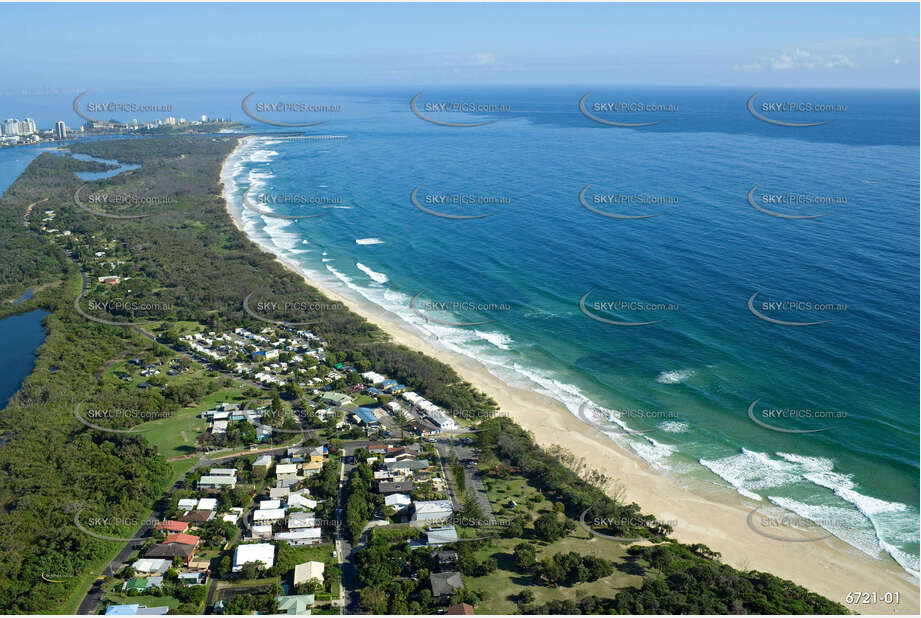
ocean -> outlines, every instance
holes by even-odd
[[[229,159],[224,180],[231,207],[251,237],[344,296],[370,301],[444,348],[476,359],[506,383],[550,395],[656,469],[693,489],[724,488],[754,508],[780,507],[814,522],[868,556],[895,561],[912,576],[919,572],[918,246],[919,154],[918,92],[761,90],[752,104],[758,118],[746,108],[754,89],[532,87],[423,90],[413,114],[409,101],[419,90],[259,93],[253,101],[293,101],[332,106],[321,112],[257,113],[274,122],[326,121],[306,128],[264,124],[239,111],[244,92],[147,97],[174,103],[174,115],[228,115],[261,135]],[[41,126],[62,118],[76,125],[68,97],[54,97],[30,108]],[[291,220],[260,215],[250,206],[288,216],[323,215]],[[0,159],[21,157],[18,148],[0,151]],[[770,121],[828,124],[800,128]]]
[[[755,101],[826,102],[828,111],[766,112],[765,116],[798,122],[832,121],[819,127],[789,127],[761,121],[745,108],[751,92],[738,90],[640,89],[592,92],[588,101],[652,102],[654,111],[609,113],[603,105],[585,107],[614,122],[664,122],[640,128],[613,126],[589,119],[577,105],[589,88],[495,88],[475,90],[425,90],[416,107],[423,115],[444,122],[493,124],[463,127],[430,123],[410,112],[410,93],[316,95],[342,108],[298,138],[263,135],[236,153],[225,170],[228,195],[252,238],[300,266],[313,278],[346,296],[369,300],[443,347],[476,359],[504,381],[554,397],[660,471],[688,484],[730,486],[749,504],[779,506],[817,524],[869,556],[896,560],[908,573],[917,574],[919,549],[918,470],[918,93],[854,91],[762,92]],[[446,112],[428,100],[494,105],[487,112]],[[241,201],[247,190],[249,205],[288,216],[324,215],[294,220],[260,215]],[[251,120],[252,129],[279,130]]]

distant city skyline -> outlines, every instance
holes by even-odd
[[[6,23],[41,23],[43,43],[36,47],[29,29],[7,29],[0,47],[8,66],[17,66],[0,84],[2,94],[141,88],[152,90],[214,88],[457,85],[561,85],[576,84],[868,88],[917,89],[919,84],[919,4],[819,4],[578,4],[375,4],[371,5],[287,4],[172,4],[167,7],[142,4],[57,4],[52,12],[44,5],[5,4]]]

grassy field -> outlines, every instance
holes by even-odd
[[[550,545],[536,542],[538,560],[560,553],[573,551],[583,555],[592,555],[614,562],[616,571],[610,576],[596,581],[569,586],[553,587],[541,586],[533,576],[519,573],[514,565],[513,554],[514,547],[523,539],[496,539],[491,546],[481,550],[476,557],[481,560],[491,556],[498,562],[499,568],[489,575],[480,577],[463,577],[466,587],[484,595],[484,599],[475,608],[477,614],[517,614],[516,596],[526,588],[535,593],[535,604],[539,605],[552,600],[578,600],[586,596],[594,595],[610,598],[623,588],[642,585],[642,578],[627,561],[626,546],[614,541],[593,537],[579,528],[573,534]]]
[[[123,594],[120,588],[123,582],[119,581],[108,591],[104,595],[100,608],[113,604],[115,605],[126,604],[137,604],[149,607],[153,607],[168,606],[171,610],[176,608],[182,603],[177,599],[170,596],[157,596],[149,594],[130,596]]]

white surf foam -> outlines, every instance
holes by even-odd
[[[388,282],[390,280],[386,274],[377,272],[359,262],[360,263],[356,263],[356,267],[363,272],[370,278],[374,281],[379,284],[383,284]]]
[[[656,381],[663,384],[674,384],[683,382],[694,375],[695,375],[695,371],[688,369],[684,369],[680,370],[672,370],[664,371],[658,374]]]

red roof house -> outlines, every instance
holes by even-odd
[[[166,531],[172,533],[184,533],[188,528],[188,523],[174,520],[165,520],[156,524],[156,531]]]
[[[176,543],[187,545],[197,546],[200,540],[198,536],[181,533],[177,533],[173,534],[169,534],[164,541],[165,544]]]

